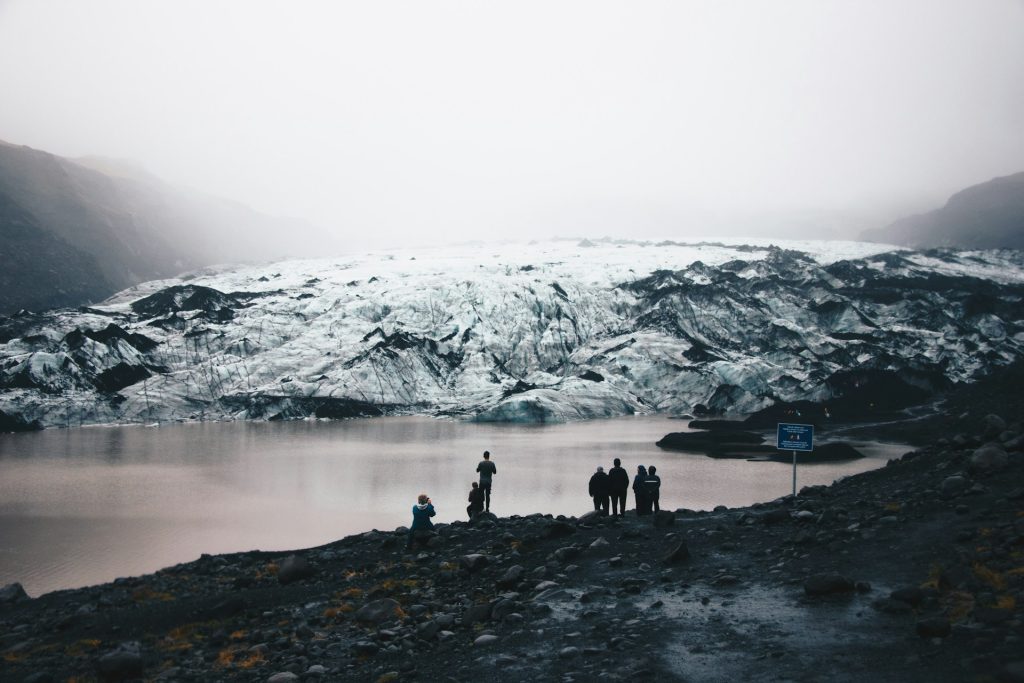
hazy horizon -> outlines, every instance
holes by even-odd
[[[1024,168],[1024,2],[741,2],[379,3],[157,3],[0,0],[0,139],[72,158],[92,156],[129,160],[170,183],[240,202],[267,214],[305,219],[330,233],[309,252],[340,248],[367,249],[476,240],[601,237],[681,240],[732,236],[849,238],[907,214],[937,207],[961,188]]]

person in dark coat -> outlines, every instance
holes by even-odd
[[[606,514],[608,513],[609,501],[609,493],[608,474],[604,472],[603,467],[598,466],[594,475],[590,478],[589,485],[589,493],[593,498],[595,510],[602,510]]]
[[[634,493],[636,504],[636,512],[638,516],[643,515],[650,514],[650,502],[647,495],[646,486],[647,471],[643,465],[639,465],[635,476],[633,480],[632,488]]]
[[[470,504],[467,508],[467,513],[471,522],[477,514],[484,510],[484,492],[479,486],[477,482],[472,482],[471,488],[468,499]]]
[[[489,511],[490,500],[491,496],[492,478],[496,473],[496,466],[490,459],[490,455],[489,451],[484,451],[483,455],[483,459],[478,465],[476,471],[480,473],[479,485],[485,496],[485,510]]]
[[[660,486],[661,482],[660,477],[656,475],[656,467],[652,465],[648,470],[648,474],[645,480],[644,479],[649,505],[653,505],[653,512],[660,512]]]
[[[418,504],[412,507],[413,521],[409,533],[406,549],[411,549],[415,541],[424,546],[433,533],[434,526],[430,518],[436,515],[435,510],[429,497],[425,494],[418,495]]]
[[[611,502],[611,510],[613,515],[624,515],[626,506],[627,493],[630,482],[628,474],[625,469],[621,467],[621,460],[618,458],[614,458],[614,465],[610,470],[608,474],[608,483]]]

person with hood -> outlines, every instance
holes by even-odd
[[[609,491],[608,474],[604,472],[603,467],[598,466],[594,475],[590,478],[589,485],[589,495],[593,498],[595,510],[601,510],[606,514],[608,513],[609,501]]]
[[[412,510],[413,518],[409,533],[406,549],[411,549],[415,541],[425,546],[426,541],[431,537],[434,526],[430,518],[436,515],[435,510],[429,497],[425,494],[418,495],[418,504],[413,506]]]
[[[491,494],[492,478],[496,473],[496,466],[490,459],[490,455],[489,451],[484,451],[483,455],[483,459],[478,465],[476,471],[480,473],[479,484],[481,489],[484,493],[485,506],[485,510],[489,511],[490,500]]]
[[[477,514],[484,510],[484,491],[479,486],[477,482],[472,482],[468,500],[470,504],[467,508],[467,513],[471,522]]]
[[[635,496],[636,506],[636,512],[637,516],[649,514],[651,507],[646,488],[647,471],[643,465],[639,465],[635,476],[633,480],[632,488]]]
[[[624,515],[626,507],[627,493],[630,482],[628,474],[625,469],[621,466],[621,459],[615,458],[613,462],[614,465],[608,473],[608,484],[611,503],[611,510],[613,515]]]
[[[661,482],[660,477],[656,475],[657,468],[653,465],[648,468],[648,475],[644,481],[649,505],[653,505],[653,512],[660,512],[660,507],[659,503],[660,497],[660,486]]]

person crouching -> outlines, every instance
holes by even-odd
[[[425,494],[418,495],[418,504],[412,507],[413,521],[410,528],[406,549],[411,549],[415,543],[425,546],[433,534],[433,530],[434,526],[430,518],[436,515],[435,510],[429,497]]]
[[[470,504],[467,508],[467,513],[471,522],[476,515],[484,511],[484,490],[480,488],[478,482],[472,482],[468,498]]]

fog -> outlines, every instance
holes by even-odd
[[[553,236],[619,236],[680,239],[721,235],[842,236],[941,204],[954,190],[1024,168],[1024,3],[1019,0],[791,2],[483,2],[185,2],[0,0],[0,138],[69,157],[96,155],[133,160],[170,182],[243,202],[265,213],[306,219],[330,233],[308,250]]]

